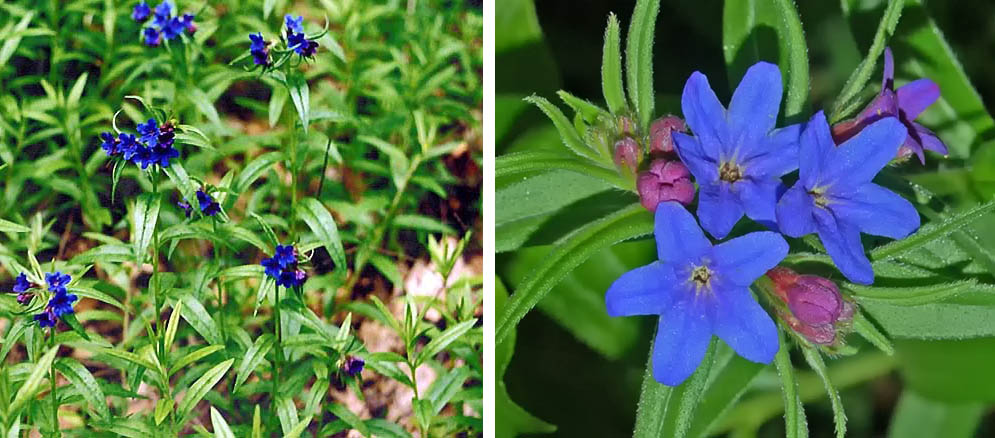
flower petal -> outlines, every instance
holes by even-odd
[[[882,90],[894,88],[894,63],[891,48],[886,46],[884,52],[884,62],[882,82]]]
[[[906,157],[914,153],[920,160],[921,164],[925,164],[925,159],[923,147],[919,140],[915,136],[910,133],[906,138],[898,152],[898,157],[901,158]]]
[[[922,146],[926,149],[936,152],[943,155],[948,155],[948,150],[945,144],[939,139],[937,135],[927,128],[920,124],[915,122],[911,122],[913,128],[920,138]]]
[[[763,143],[762,147],[755,150],[756,154],[748,157],[743,160],[744,169],[747,176],[762,177],[779,177],[798,169],[800,135],[803,124],[795,124],[773,131]]]
[[[858,228],[844,221],[840,221],[825,209],[817,207],[815,216],[817,224],[817,231],[822,242],[831,258],[841,273],[852,282],[863,284],[873,284],[874,274],[870,262],[863,250]]]
[[[697,138],[681,133],[674,132],[672,135],[679,158],[694,176],[696,181],[703,182],[712,182],[718,180],[718,173],[717,150],[713,155],[703,148],[701,143]]]
[[[699,203],[697,212],[702,226],[713,237],[719,239],[724,238],[743,215],[744,211],[739,199],[730,189],[730,184],[723,182],[712,184],[703,184],[699,182]]]
[[[799,181],[807,188],[813,188],[823,184],[822,174],[828,165],[828,161],[836,146],[831,135],[829,125],[823,112],[819,110],[805,125],[800,138],[799,153]]]
[[[755,280],[774,267],[788,254],[788,244],[780,234],[773,232],[753,232],[743,236],[735,238],[714,247],[713,252],[716,273],[725,285],[727,281],[738,286],[748,287]]]
[[[846,198],[840,199],[834,199],[830,206],[835,216],[855,226],[865,233],[897,239],[904,238],[919,228],[920,224],[920,218],[918,212],[909,201],[888,189],[873,183],[868,183],[861,186]]]
[[[660,319],[658,331],[654,342],[652,361],[654,378],[659,382],[671,386],[679,385],[693,373],[702,360],[707,350],[712,333],[710,324],[703,306],[704,300],[690,298],[676,302]]]
[[[939,85],[927,78],[922,78],[903,85],[897,90],[898,104],[906,119],[910,121],[918,117],[924,110],[938,99],[940,95]]]
[[[777,330],[772,319],[749,293],[747,287],[729,287],[714,291],[714,298],[708,313],[713,332],[741,356],[751,361],[761,363],[770,363],[778,351],[779,345]]]
[[[607,312],[611,317],[624,316],[660,314],[671,305],[675,296],[672,286],[676,281],[673,269],[668,265],[657,261],[650,264],[631,270],[615,280],[606,293],[605,300]]]
[[[751,148],[759,143],[775,126],[783,90],[781,74],[777,66],[766,62],[758,62],[749,68],[744,75],[733,94],[727,115],[728,123],[732,144],[746,148]],[[750,154],[750,150],[735,151],[729,150],[724,152],[728,153],[730,157],[737,157],[737,153]],[[723,146],[729,147],[730,143]]]
[[[778,201],[777,196],[781,184],[780,180],[774,179],[765,179],[761,180],[745,179],[734,184],[734,190],[738,190],[738,198],[747,216],[755,221],[767,224],[776,222],[775,207]]]
[[[705,236],[692,215],[683,206],[676,202],[659,202],[655,215],[654,233],[656,241],[659,261],[670,263],[696,257],[706,252],[712,247],[711,243]]]
[[[837,181],[845,181],[848,186],[871,181],[889,161],[895,157],[899,148],[904,142],[908,134],[906,127],[897,117],[887,117],[869,125],[851,139],[840,145],[830,153],[822,171],[824,181],[831,184]]]
[[[684,87],[681,103],[686,122],[705,149],[712,153],[716,158],[721,144],[726,143],[728,132],[725,109],[720,102],[711,88],[705,75],[695,70],[689,78]]]
[[[800,237],[817,231],[814,216],[815,205],[812,196],[808,194],[801,181],[786,191],[777,204],[776,213],[778,229],[786,235],[793,237]]]

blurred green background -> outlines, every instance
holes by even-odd
[[[518,326],[516,347],[504,378],[509,396],[527,412],[559,428],[551,437],[631,437],[642,375],[656,317],[609,319],[604,312],[603,292],[618,275],[653,259],[653,242],[646,240],[621,244],[590,259],[558,286]],[[898,83],[921,76],[915,72],[945,71],[939,82],[944,95],[920,120],[938,133],[951,149],[950,157],[927,156],[927,166],[912,161],[897,168],[898,173],[940,195],[941,202],[954,209],[990,199],[995,191],[995,136],[987,103],[995,102],[995,1],[907,2],[894,36],[888,42],[896,54]],[[995,419],[990,410],[995,398],[995,378],[989,370],[995,359],[995,338],[954,341],[897,340],[897,355],[891,359],[861,344],[855,334],[849,338],[863,354],[830,362],[834,382],[841,393],[849,419],[849,437],[995,436]],[[536,93],[566,108],[554,93],[561,89],[602,106],[601,57],[605,25],[610,11],[618,14],[624,38],[635,1],[553,0],[503,0],[496,7],[496,154],[541,149],[564,149],[550,120],[521,98]],[[559,212],[564,205],[595,217],[635,199],[591,179],[556,170],[545,175],[560,189],[530,196],[548,196],[548,206],[527,221],[504,221],[515,207],[511,182],[499,180],[496,210],[498,243],[497,274],[511,292],[547,252],[549,243],[588,219]],[[656,28],[654,70],[657,115],[680,114],[679,97],[687,77],[696,69],[705,73],[722,101],[726,101],[739,77],[728,78],[722,44],[723,2],[718,0],[662,1]],[[836,95],[867,52],[886,1],[796,1],[809,46],[811,112],[830,108]],[[756,437],[784,436],[777,379],[772,369],[763,372],[727,417],[760,422]],[[819,382],[802,377],[811,437],[833,437],[832,410]],[[977,222],[969,230],[985,247],[995,248],[995,224]],[[521,250],[501,238],[520,232],[522,226],[537,227]],[[877,93],[881,68],[879,63],[866,93]],[[542,430],[538,423],[516,428],[522,432]],[[952,53],[962,63],[963,74],[947,55]],[[731,436],[752,436],[748,428],[741,428]]]

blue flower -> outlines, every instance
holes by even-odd
[[[208,194],[202,190],[198,190],[196,193],[198,200],[201,212],[205,215],[210,216],[214,216],[220,211],[220,207],[217,201],[216,201]]]
[[[184,28],[188,33],[193,34],[197,31],[197,27],[193,20],[195,18],[193,14],[184,14],[182,17],[181,22]]]
[[[302,25],[303,17],[299,16],[295,18],[290,14],[285,14],[285,24],[288,31],[295,33],[303,33],[304,31]]]
[[[153,25],[161,29],[168,26],[172,15],[172,7],[168,0],[165,0],[155,8],[153,20]]]
[[[294,268],[295,269],[286,269],[282,271],[276,282],[277,285],[289,288],[303,285],[306,280],[306,274],[303,270]]]
[[[54,314],[55,316],[60,317],[66,314],[74,312],[72,305],[79,298],[74,294],[70,294],[63,290],[62,291],[56,292],[49,302],[48,306]]]
[[[109,132],[102,132],[100,136],[102,140],[101,146],[106,152],[107,156],[112,156],[117,155],[120,151],[119,144],[119,140],[115,137],[113,133]]]
[[[132,17],[135,21],[139,22],[143,22],[147,20],[151,12],[149,7],[145,0],[143,0],[136,4],[133,10]]]
[[[364,360],[353,356],[347,356],[341,368],[343,372],[350,376],[355,376],[360,373],[363,369],[365,364]]]
[[[15,283],[13,288],[13,292],[18,293],[23,293],[32,287],[31,283],[27,279],[26,274],[20,273],[15,279]]]
[[[153,147],[157,145],[160,132],[155,119],[151,117],[145,124],[139,123],[136,128],[140,135],[140,139],[147,147]]]
[[[182,34],[185,29],[185,23],[181,19],[177,18],[171,18],[166,25],[161,28],[162,35],[168,40],[171,40]]]
[[[254,59],[255,64],[264,66],[269,64],[268,55],[269,57],[267,44],[261,33],[257,33],[253,34],[248,34],[251,42],[250,51]]]
[[[261,265],[265,268],[265,274],[275,280],[277,285],[289,288],[303,285],[306,280],[307,276],[304,270],[298,268],[297,254],[295,248],[291,245],[277,245],[274,256],[270,258],[265,258],[261,261]]]
[[[52,309],[46,307],[46,310],[41,313],[34,316],[34,320],[38,323],[40,327],[55,327],[57,320],[57,318]]]
[[[147,27],[144,31],[145,44],[149,46],[158,46],[161,41],[161,36],[159,32],[155,29],[151,27]]]
[[[137,165],[141,166],[142,169],[146,169],[150,164],[153,164],[152,155],[152,148],[141,145],[138,145],[135,150],[132,156],[132,161]]]
[[[184,199],[184,201],[177,202],[176,204],[183,210],[186,217],[188,218],[190,217],[192,212],[192,208],[190,204]]]
[[[274,257],[279,263],[282,268],[286,267],[297,262],[297,254],[295,248],[291,245],[277,245],[275,251]]]
[[[778,191],[782,188],[780,177],[798,168],[798,138],[801,128],[797,124],[774,131],[782,93],[781,74],[775,65],[760,61],[748,69],[732,96],[728,111],[721,104],[702,73],[694,72],[688,80],[683,91],[681,106],[688,125],[694,133],[694,137],[678,132],[672,133],[680,159],[694,176],[699,186],[698,214],[703,228],[716,238],[724,238],[744,213],[752,219],[773,228]]]
[[[118,150],[122,153],[125,160],[131,160],[134,155],[136,154],[137,150],[140,146],[137,142],[135,136],[131,134],[121,133],[118,138],[119,142]]]
[[[57,271],[54,273],[46,273],[45,276],[49,291],[57,293],[61,292],[66,293],[66,287],[71,280],[71,276]]]
[[[714,333],[741,356],[753,362],[770,363],[779,347],[777,330],[771,318],[750,294],[749,287],[753,281],[775,266],[787,255],[788,245],[779,234],[772,232],[755,232],[713,246],[697,225],[693,216],[678,203],[670,201],[659,204],[655,214],[655,235],[659,260],[624,274],[611,285],[605,296],[607,311],[610,316],[661,315],[652,355],[653,373],[656,380],[670,386],[678,385],[693,373],[705,354]]]
[[[307,58],[312,56],[316,53],[318,45],[315,41],[306,40],[305,34],[301,33],[290,33],[288,36],[288,48],[292,49],[301,56]]]
[[[870,181],[895,155],[908,134],[900,120],[891,116],[872,123],[851,139],[838,146],[834,144],[825,116],[820,110],[806,125],[801,137],[799,181],[783,195],[777,206],[778,223],[783,234],[796,237],[816,232],[830,256],[840,271],[851,281],[863,284],[873,283],[874,275],[870,262],[864,253],[860,238],[860,232],[900,239],[919,229],[920,217],[911,203],[889,190]]]
[[[179,156],[178,150],[169,146],[164,146],[160,145],[160,146],[148,148],[149,152],[146,163],[142,167],[144,170],[148,164],[157,164],[161,167],[165,168],[170,166],[170,160]]]

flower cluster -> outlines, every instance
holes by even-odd
[[[836,267],[850,281],[870,285],[875,275],[861,243],[860,233],[902,239],[919,228],[920,217],[910,201],[871,181],[893,159],[916,153],[923,160],[923,148],[945,153],[946,149],[929,130],[911,121],[940,95],[934,82],[922,78],[894,91],[891,52],[886,52],[885,78],[880,95],[856,118],[831,128],[821,110],[807,122],[778,128],[776,124],[783,91],[781,74],[776,65],[760,62],[750,67],[733,93],[728,109],[720,102],[702,72],[694,72],[684,86],[681,102],[685,122],[675,117],[662,118],[651,125],[648,153],[659,155],[635,180],[643,206],[654,212],[659,261],[623,274],[606,292],[606,308],[611,316],[650,314],[662,316],[653,352],[654,377],[660,382],[674,386],[689,377],[705,354],[712,333],[720,337],[742,357],[755,362],[770,362],[779,346],[774,322],[749,293],[749,285],[769,270],[776,287],[771,293],[779,318],[814,345],[837,346],[853,317],[855,308],[830,280],[775,267],[786,256],[788,248],[781,234],[795,238],[816,233]],[[615,162],[623,174],[638,167],[643,151],[635,141],[626,136],[615,145]],[[754,232],[713,246],[700,229],[717,239],[725,239],[744,215],[775,232]],[[697,217],[702,229],[680,204],[689,205],[694,196],[690,175],[698,185]],[[798,180],[788,189],[781,178],[797,170]],[[665,158],[673,150],[680,161]]]
[[[255,66],[261,66],[265,68],[281,64],[295,53],[299,55],[301,59],[310,59],[317,53],[318,45],[314,37],[308,38],[303,29],[303,17],[287,14],[284,18],[285,29],[284,33],[286,48],[275,50],[279,59],[276,63],[271,58],[271,49],[274,43],[266,40],[262,33],[249,33],[250,45],[250,52]]]
[[[305,271],[299,268],[296,250],[293,245],[277,245],[274,256],[269,258],[265,258],[261,261],[261,265],[265,268],[264,273],[275,280],[277,285],[289,288],[303,285],[307,277]]]
[[[77,295],[68,293],[67,287],[71,280],[71,276],[60,272],[45,273],[45,278],[48,290],[51,294],[48,302],[41,313],[34,315],[33,319],[42,327],[54,327],[59,319],[65,315],[74,312],[73,305],[78,299]],[[15,279],[14,292],[19,294],[17,298],[18,303],[25,306],[29,305],[34,295],[30,290],[43,287],[28,280],[26,274],[20,273]]]
[[[206,216],[214,216],[220,212],[220,205],[213,197],[202,189],[199,189],[196,194],[201,213]],[[186,217],[190,217],[193,209],[189,202],[185,199],[182,201],[176,203],[184,212]]]
[[[285,17],[287,48],[294,51],[303,58],[308,58],[312,57],[316,54],[318,46],[317,42],[312,40],[307,39],[303,29],[303,17],[299,16],[295,18],[288,13]]]
[[[138,123],[137,128],[139,136],[120,132],[116,137],[110,132],[101,133],[102,147],[106,152],[108,156],[114,157],[119,156],[126,160],[131,161],[145,169],[152,164],[156,164],[162,167],[170,166],[170,160],[179,156],[179,152],[173,147],[175,134],[172,122],[165,122],[160,127],[154,118],[150,118],[146,123]]]
[[[169,0],[165,0],[152,10],[146,2],[142,0],[133,9],[132,18],[137,22],[141,23],[147,21],[152,16],[151,24],[143,30],[144,43],[149,46],[159,46],[163,39],[170,40],[177,38],[185,31],[191,34],[195,33],[197,29],[194,19],[194,15],[188,13],[181,16],[173,16],[173,8]]]

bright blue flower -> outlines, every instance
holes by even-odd
[[[254,59],[254,63],[257,65],[269,65],[268,55],[269,57],[267,44],[261,33],[257,33],[253,34],[248,34],[251,42],[250,51]]]
[[[31,288],[31,283],[27,279],[26,274],[20,273],[15,279],[15,283],[13,288],[13,292],[18,293],[23,293],[27,291],[27,290]]]
[[[220,211],[220,207],[218,202],[214,200],[211,196],[202,190],[198,190],[196,193],[198,200],[201,212],[205,215],[210,216],[214,216]]]
[[[677,151],[682,161],[694,176],[699,186],[698,214],[703,228],[716,238],[724,238],[744,213],[753,220],[774,228],[776,197],[782,186],[780,177],[798,168],[798,138],[801,128],[797,124],[774,131],[782,94],[781,75],[776,65],[760,61],[748,69],[732,96],[728,111],[721,104],[702,73],[694,72],[688,80],[683,91],[681,106],[687,123],[694,133],[694,137],[678,132],[673,133]]]
[[[48,306],[57,318],[69,313],[73,313],[73,303],[79,298],[74,294],[70,294],[63,290],[62,291],[56,292],[49,302]]]
[[[157,146],[160,133],[156,120],[154,118],[150,118],[145,124],[139,123],[136,128],[140,136],[140,141],[149,147]]]
[[[161,35],[156,29],[151,27],[147,27],[144,31],[145,44],[149,46],[158,46],[161,42]]]
[[[298,268],[297,254],[295,248],[291,245],[277,245],[274,256],[270,258],[266,258],[261,261],[261,265],[265,267],[265,274],[275,280],[277,285],[289,288],[303,285],[306,280],[307,276],[304,270]]]
[[[107,156],[114,156],[120,152],[119,143],[118,139],[110,132],[104,132],[100,134],[102,141],[101,146],[106,152]]]
[[[148,162],[142,166],[143,170],[149,164],[157,164],[161,167],[165,168],[170,166],[170,160],[179,156],[179,152],[175,148],[160,145],[160,146],[149,148]]]
[[[153,25],[161,29],[168,26],[172,15],[172,7],[168,0],[165,0],[155,8],[153,20]]]
[[[135,136],[131,134],[121,133],[118,138],[119,142],[118,151],[122,153],[125,160],[131,160],[134,155],[136,154],[137,150],[140,146],[137,142]]]
[[[181,19],[181,22],[184,28],[188,33],[193,34],[196,32],[197,28],[196,24],[194,22],[194,18],[195,18],[193,14],[184,14]]]
[[[38,323],[40,327],[55,327],[57,320],[57,318],[52,309],[46,307],[46,310],[41,313],[34,316],[34,320]]]
[[[146,169],[149,165],[153,163],[152,156],[152,148],[141,145],[138,145],[135,150],[132,156],[132,161],[137,165],[141,166],[142,169]]]
[[[291,245],[277,245],[275,251],[274,257],[279,263],[282,269],[297,262],[297,254],[295,248]]]
[[[300,55],[306,47],[308,42],[304,34],[302,33],[289,33],[288,36],[288,43],[287,41],[288,48],[295,50]]]
[[[285,14],[285,24],[288,31],[295,33],[303,33],[304,31],[302,25],[303,16],[299,16],[295,18],[290,14]]]
[[[45,276],[49,291],[57,293],[61,292],[66,293],[66,287],[71,280],[71,276],[57,271],[53,273],[46,273]]]
[[[171,40],[177,37],[182,34],[186,27],[184,22],[179,18],[173,18],[168,21],[167,25],[163,26],[161,30],[162,34],[167,40]]]
[[[816,232],[830,256],[840,271],[851,281],[863,284],[873,283],[874,275],[870,262],[864,253],[860,238],[860,232],[898,239],[904,238],[920,226],[920,218],[912,204],[897,194],[871,181],[894,156],[905,141],[908,133],[900,120],[893,117],[884,118],[869,125],[838,147],[834,143],[824,114],[820,110],[806,125],[801,137],[799,181],[783,195],[777,206],[777,218],[781,231],[786,235],[797,237]]]
[[[280,272],[282,268],[276,258],[264,258],[260,264],[265,268],[264,271],[266,275],[272,278],[279,278]]]
[[[143,0],[134,6],[132,17],[135,21],[139,22],[143,22],[147,20],[151,12],[149,5]]]
[[[659,203],[655,216],[655,235],[659,260],[624,274],[611,285],[605,296],[607,311],[610,316],[661,315],[652,354],[653,370],[655,380],[670,386],[678,385],[693,373],[705,354],[714,333],[741,356],[753,362],[770,363],[779,347],[777,330],[771,318],[750,294],[749,287],[753,281],[778,264],[788,253],[788,245],[779,234],[772,232],[754,232],[714,246],[704,235],[692,215],[676,202]]]
[[[276,281],[276,285],[289,288],[303,285],[306,280],[306,273],[300,269],[295,268],[291,269],[286,269],[282,271]]]

